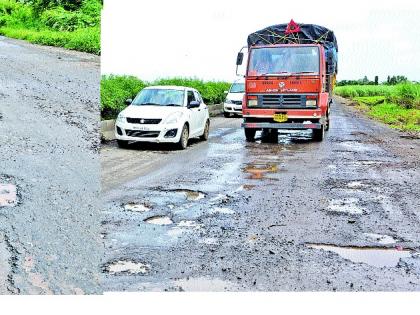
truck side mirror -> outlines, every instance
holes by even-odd
[[[241,65],[243,61],[244,54],[241,52],[239,52],[237,56],[236,65]]]
[[[127,99],[125,102],[126,105],[130,105],[132,103],[132,99]]]

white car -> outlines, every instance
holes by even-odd
[[[238,115],[242,115],[242,102],[245,90],[245,85],[242,79],[241,81],[235,81],[231,86],[229,90],[224,93],[228,93],[224,102],[224,116],[230,118],[231,114]]]
[[[115,126],[115,134],[119,147],[127,147],[128,143],[132,141],[143,142],[168,143],[176,143],[179,149],[185,149],[188,144],[188,140],[195,137],[200,137],[203,141],[208,139],[210,123],[208,109],[198,91],[192,88],[177,86],[151,86],[140,91],[134,100],[126,100],[130,105],[126,108],[118,115]]]

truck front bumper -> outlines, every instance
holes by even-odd
[[[277,123],[255,122],[250,122],[248,123],[243,123],[242,122],[241,127],[245,128],[256,129],[321,129],[323,124],[319,123],[312,123],[314,122],[308,123]]]

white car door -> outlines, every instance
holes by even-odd
[[[198,134],[200,126],[200,112],[201,112],[200,108],[190,108],[189,110],[191,113],[191,118],[190,125],[191,123],[190,130],[190,136],[195,136]],[[187,91],[187,106],[191,102],[196,100],[194,92],[192,90],[188,90],[190,91]]]
[[[201,96],[197,91],[194,92],[196,99],[200,102],[199,113],[199,126],[200,136],[203,131],[204,131],[204,127],[206,122],[207,116],[207,106],[205,105]]]

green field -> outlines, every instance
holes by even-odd
[[[20,1],[12,0],[0,0],[0,34],[8,37],[26,40],[33,43],[44,45],[63,47],[69,49],[87,52],[91,53],[100,54],[100,15],[102,7],[102,0],[65,1],[33,0]]]
[[[225,97],[224,91],[228,90],[231,83],[218,81],[205,81],[195,78],[165,78],[149,82],[143,81],[133,76],[120,76],[110,75],[108,76],[103,76],[101,82],[101,115],[103,119],[111,119],[116,117],[118,113],[126,107],[125,100],[131,98],[132,100],[142,88],[152,85],[172,85],[192,87],[198,90],[202,96],[205,103],[209,105],[222,103]]]
[[[368,116],[383,122],[389,125],[393,128],[409,131],[420,131],[420,84],[407,82],[396,85],[358,85],[340,86],[335,88],[334,93],[340,96],[352,99],[357,102],[358,108],[367,113]]]

